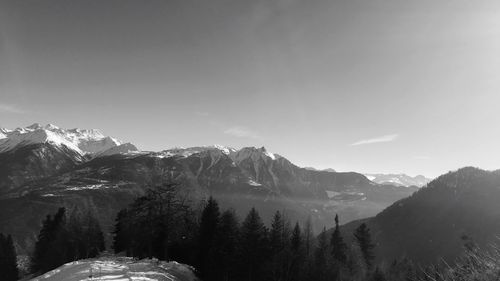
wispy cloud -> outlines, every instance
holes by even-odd
[[[10,113],[21,114],[26,112],[22,110],[16,106],[8,104],[4,104],[0,103],[0,113]]]
[[[431,158],[430,156],[422,155],[417,155],[419,156],[414,156],[413,159],[420,160],[430,160]]]
[[[225,134],[230,135],[235,137],[246,138],[261,139],[262,137],[256,132],[248,128],[240,126],[234,126],[229,128],[224,131]]]
[[[391,135],[387,135],[371,138],[367,139],[363,139],[355,142],[350,145],[352,146],[365,145],[370,144],[386,142],[391,142],[397,139],[400,136],[397,134],[389,134]]]
[[[195,115],[203,117],[211,116],[210,115],[208,112],[201,111],[197,111],[196,110]]]

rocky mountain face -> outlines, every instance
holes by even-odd
[[[129,143],[122,143],[114,138],[105,136],[97,130],[63,129],[51,124],[43,126],[37,123],[27,127],[12,130],[4,128],[0,129],[0,195],[16,188],[30,181],[34,181],[72,170],[77,166],[97,156],[108,155],[137,151],[136,147]]]
[[[336,212],[344,222],[374,215],[394,202],[411,194],[417,188],[402,188],[374,183],[361,174],[309,170],[298,167],[283,157],[269,152],[264,148],[247,147],[239,150],[218,146],[179,148],[156,152],[139,152],[132,146],[116,143],[111,147],[96,145],[108,142],[106,137],[98,139],[75,137],[72,146],[52,139],[37,143],[19,144],[0,154],[0,232],[13,234],[20,251],[27,251],[32,245],[44,216],[55,211],[59,206],[89,208],[97,213],[106,232],[111,232],[116,212],[125,207],[148,188],[161,183],[177,183],[183,195],[195,205],[211,195],[217,198],[223,208],[234,208],[242,218],[251,207],[256,207],[268,223],[276,210],[283,210],[292,221],[304,221],[310,216],[316,229],[331,225]],[[62,137],[67,140],[72,138]]]
[[[432,180],[432,179],[426,177],[422,175],[418,175],[414,177],[404,174],[364,174],[367,178],[374,182],[381,184],[387,184],[406,187],[413,186],[420,187],[424,186]]]
[[[63,129],[51,124],[43,126],[37,123],[24,128],[17,128],[13,130],[4,128],[0,129],[0,152],[5,152],[12,151],[30,144],[35,144],[50,143],[60,147],[63,146],[76,152],[83,155],[87,154],[92,155],[96,155],[114,147],[122,145],[120,141],[109,136],[105,136],[99,131],[94,129],[90,130],[74,129]]]
[[[46,143],[41,143],[37,144],[30,144],[15,150],[0,153],[0,195],[8,192],[29,182],[31,182],[74,169],[77,165],[82,163],[86,160],[84,156],[65,146],[57,146]]]
[[[388,262],[394,259],[406,256],[421,264],[427,264],[439,261],[442,258],[450,263],[462,253],[466,242],[471,242],[484,249],[488,249],[493,244],[497,244],[500,231],[500,209],[498,203],[500,199],[500,171],[490,172],[470,167],[448,173],[437,178],[411,196],[396,202],[373,218],[364,221],[370,228],[377,245],[377,258],[383,257]],[[343,228],[343,233],[351,233],[361,220],[347,224]]]

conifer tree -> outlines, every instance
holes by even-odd
[[[296,222],[295,226],[292,233],[291,244],[291,248],[293,252],[298,254],[299,253],[303,243],[302,238],[301,229],[298,222]]]
[[[285,243],[284,242],[284,230],[283,232],[284,224],[283,219],[280,211],[276,211],[274,215],[271,223],[271,227],[269,237],[271,256],[270,267],[272,280],[282,280],[283,276],[283,252]]]
[[[287,280],[298,280],[299,275],[302,269],[302,264],[304,252],[303,251],[303,240],[300,226],[296,221],[292,234],[290,246],[291,250],[291,261]]]
[[[79,258],[90,258],[95,257],[101,252],[105,249],[104,235],[102,231],[99,223],[95,216],[88,210],[81,220],[82,230],[79,236],[81,239],[81,243],[85,249],[81,254]],[[78,233],[72,233],[72,235],[78,235]]]
[[[326,228],[324,227],[322,231],[318,237],[318,239],[314,254],[315,265],[314,274],[315,280],[326,280],[328,276],[328,247],[329,247],[327,239]]]
[[[115,253],[119,253],[127,250],[127,245],[129,244],[129,240],[130,238],[128,234],[127,224],[125,220],[126,220],[127,216],[127,209],[123,209],[118,212],[115,221],[115,225],[113,233],[113,249]]]
[[[312,251],[313,244],[314,240],[313,237],[313,233],[312,226],[311,217],[309,216],[305,223],[304,228],[304,248],[306,257],[308,257],[311,255]]]
[[[60,208],[53,218],[49,214],[44,221],[37,240],[32,258],[32,272],[41,273],[51,270],[67,262],[80,259],[96,257],[100,252],[104,250],[104,235],[97,220],[89,210],[83,214],[74,209],[66,219],[66,208]]]
[[[214,267],[210,265],[211,255],[215,250],[214,246],[216,233],[220,217],[220,213],[217,201],[212,197],[210,196],[206,206],[203,210],[200,223],[198,244],[198,248],[197,265],[202,275],[202,279],[207,280],[212,280],[215,276],[214,271]]]
[[[226,281],[235,280],[237,273],[235,269],[236,266],[239,235],[239,222],[233,210],[227,210],[222,213],[217,230],[217,234],[215,238],[215,245],[214,247],[216,251],[213,257],[217,271],[216,280]]]
[[[6,236],[0,233],[0,276],[1,280],[10,281],[14,281],[18,279],[17,257],[12,238],[10,235]]]
[[[57,251],[64,249],[56,249],[56,240],[62,236],[61,232],[65,219],[66,208],[59,208],[53,219],[49,214],[42,224],[42,228],[38,236],[38,239],[35,245],[35,250],[31,259],[32,272],[45,272],[54,268],[57,266],[61,259],[61,255]]]
[[[271,228],[269,236],[270,250],[270,255],[269,268],[272,280],[284,280],[288,272],[291,265],[290,238],[291,232],[289,222],[285,216],[280,212],[280,211],[276,211],[273,217],[271,224]]]
[[[371,235],[369,229],[364,222],[355,230],[354,235],[355,239],[360,249],[363,256],[364,261],[368,268],[369,269],[371,268],[373,259],[374,259],[373,248],[374,250],[374,245],[371,240]]]
[[[195,247],[191,247],[194,237],[198,232],[193,226],[194,219],[192,211],[187,203],[187,199],[178,195],[179,190],[178,185],[168,184],[160,184],[147,190],[145,195],[136,199],[125,211],[121,212],[117,219],[115,231],[115,246],[121,251],[125,250],[128,255],[140,258],[149,257],[154,257],[164,260],[176,258],[177,260],[188,262],[194,264],[193,252]]]
[[[271,250],[273,255],[277,255],[279,253],[283,250],[285,244],[284,241],[284,220],[280,212],[281,211],[276,211],[273,217],[273,219],[271,223],[270,236],[270,244]]]
[[[347,259],[346,258],[346,253],[347,247],[340,232],[338,215],[336,215],[335,218],[335,228],[332,234],[331,238],[331,242],[330,242],[332,250],[332,256],[335,261],[340,264],[345,264]]]
[[[262,279],[264,261],[262,259],[267,257],[266,253],[267,247],[267,230],[260,216],[255,208],[252,208],[249,212],[242,224],[240,244],[241,264],[241,271],[248,281],[258,280]]]
[[[309,216],[304,225],[303,238],[304,236],[304,253],[305,263],[302,271],[300,275],[300,280],[307,280],[313,276],[314,268],[314,255],[313,257],[314,249],[314,242],[315,240],[313,234],[312,226],[311,217]]]

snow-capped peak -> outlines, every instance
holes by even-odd
[[[30,130],[35,130],[43,128],[41,127],[43,126],[39,123],[35,123],[31,125],[26,127],[25,129]],[[17,128],[20,129],[22,128]]]
[[[121,142],[114,138],[104,136],[100,131],[96,130],[68,129],[63,129],[53,124],[41,125],[38,122],[24,128],[17,128],[14,130],[4,129],[0,129],[0,152],[6,152],[26,145],[42,143],[51,143],[59,146],[63,145],[81,154],[90,154],[95,155],[121,145]]]
[[[219,151],[224,154],[229,155],[237,151],[233,148],[219,145],[209,145],[205,146],[201,146],[185,148],[183,147],[177,147],[166,150],[157,155],[163,157],[168,157],[176,155],[179,156],[188,157],[194,154],[206,151]]]
[[[275,154],[265,151],[264,154],[273,160],[276,160],[276,158]]]
[[[275,160],[280,157],[279,155],[268,152],[265,147],[258,148],[254,147],[245,147],[241,149],[230,154],[230,156],[235,163],[239,163],[244,160],[250,158],[255,161],[259,159],[263,159],[265,161],[271,160]]]
[[[245,147],[238,150],[233,148],[219,145],[208,145],[206,146],[200,146],[184,148],[185,147],[177,147],[165,150],[161,152],[155,153],[151,153],[151,156],[162,158],[166,158],[176,156],[188,157],[192,155],[207,151],[212,152],[221,153],[229,156],[236,164],[248,158],[250,158],[254,160],[263,159],[264,161],[275,160],[282,157],[276,154],[271,153],[267,151],[264,147],[259,148],[251,147]]]
[[[413,177],[402,173],[399,174],[363,174],[371,181],[381,184],[389,184],[397,186],[415,186],[422,187],[432,180],[421,175]]]

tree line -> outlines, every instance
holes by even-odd
[[[178,193],[179,189],[174,185],[161,185],[147,190],[145,194],[117,214],[113,234],[113,248],[115,252],[138,258],[155,258],[168,261],[174,260],[194,266],[202,281],[252,281],[256,280],[273,281],[333,280],[346,281],[407,281],[468,280],[457,277],[479,273],[484,268],[488,268],[489,272],[498,273],[498,263],[492,263],[466,242],[467,258],[455,267],[418,269],[409,258],[402,258],[387,264],[375,264],[374,246],[370,231],[366,224],[362,224],[352,233],[344,233],[339,225],[339,216],[334,217],[335,226],[330,232],[325,229],[317,236],[313,233],[310,219],[302,223],[290,221],[285,212],[276,211],[269,226],[265,224],[256,209],[252,208],[241,221],[232,209],[222,210],[216,200],[211,197],[199,208],[192,208],[193,204]],[[65,263],[81,259],[97,257],[105,249],[104,236],[98,221],[92,212],[73,209],[59,208],[56,213],[47,215],[43,221],[30,261],[30,272],[36,276],[56,268]],[[0,275],[2,280],[17,280],[16,254],[12,237],[0,233]],[[490,270],[494,264],[496,270]],[[453,272],[453,280],[449,272]]]
[[[310,219],[303,224],[298,222],[292,223],[284,212],[276,211],[269,228],[265,225],[257,210],[253,207],[241,222],[233,210],[221,210],[217,201],[211,196],[199,213],[188,206],[193,205],[178,196],[176,187],[172,185],[163,185],[150,190],[117,215],[114,233],[113,247],[115,252],[139,258],[157,258],[163,260],[173,260],[193,265],[197,270],[202,280],[245,281],[262,280],[281,281],[318,280],[388,280],[385,273],[373,265],[374,257],[374,246],[367,224],[361,224],[352,235],[354,243],[346,244],[340,229],[338,216],[335,217],[335,229],[330,233],[324,229],[320,235],[315,238]]]
[[[11,235],[5,235],[0,232],[0,276],[2,280],[9,281],[13,281],[18,279],[18,272],[16,254],[13,241]]]
[[[69,212],[64,208],[59,208],[55,214],[49,214],[42,222],[42,226],[40,230],[32,253],[30,257],[30,265],[29,272],[35,276],[49,271],[69,262],[81,259],[90,258],[98,256],[105,248],[104,236],[99,223],[95,216],[90,211],[82,212],[75,208]],[[16,253],[12,237],[4,235],[0,233],[0,279],[8,281],[18,280],[19,276]]]
[[[89,211],[83,213],[75,209],[68,213],[65,208],[59,208],[56,214],[46,216],[42,223],[42,227],[39,233],[31,259],[30,268],[31,272],[37,274],[46,272],[56,268],[68,262],[82,259],[96,257],[99,253],[105,249],[104,236],[99,223],[93,214]]]

